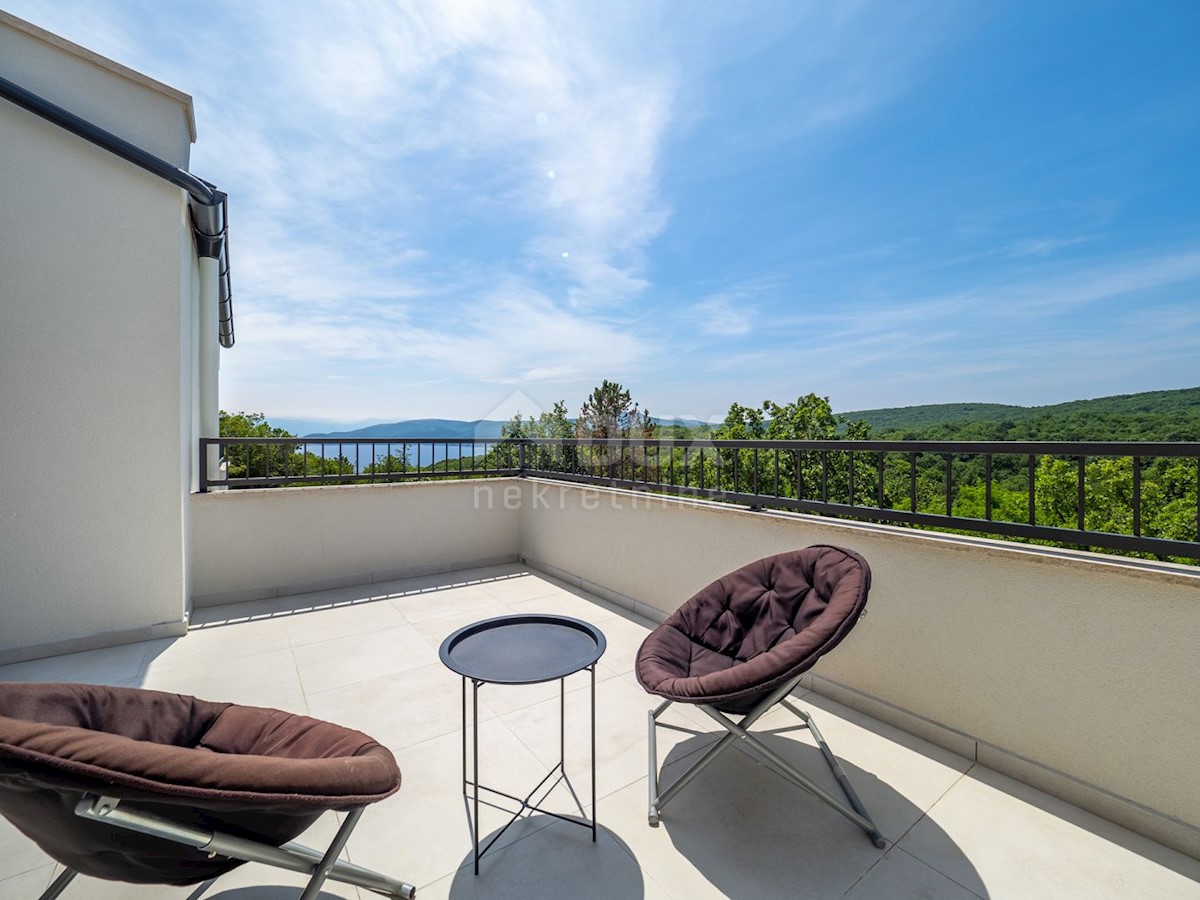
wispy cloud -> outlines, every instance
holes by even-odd
[[[738,282],[703,297],[689,306],[688,319],[699,333],[710,337],[723,338],[735,338],[750,334],[755,330],[758,313],[755,304],[768,295],[778,292],[787,281],[786,276],[768,275]]]

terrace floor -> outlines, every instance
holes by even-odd
[[[78,681],[139,686],[306,713],[363,730],[394,750],[405,778],[399,794],[369,809],[345,852],[351,860],[418,885],[420,898],[617,898],[906,898],[1200,898],[1200,863],[1002,775],[813,693],[800,693],[890,844],[878,851],[857,828],[739,752],[727,752],[671,804],[657,830],[646,825],[646,711],[654,705],[633,677],[634,654],[652,623],[534,571],[515,565],[200,610],[187,636],[0,667],[0,681]],[[461,790],[460,680],[438,662],[437,649],[444,636],[470,621],[516,611],[564,613],[595,622],[609,641],[597,674],[599,841],[593,845],[586,830],[542,814],[510,827],[473,876],[469,826]],[[532,786],[557,758],[558,689],[554,684],[481,689],[481,780],[518,791]],[[79,878],[63,897],[276,900],[298,896],[302,877],[249,863],[213,883],[190,888],[132,886]],[[56,868],[36,847],[0,818],[0,898],[34,898],[49,883]],[[833,794],[839,790],[807,731],[792,729],[789,714],[777,708],[758,727],[776,730],[769,743]],[[567,768],[587,805],[587,676],[575,674],[567,682]],[[660,729],[659,752],[666,786],[682,761],[714,739]],[[706,732],[712,724],[702,714],[674,707],[674,721]],[[327,842],[336,824],[331,813],[314,826],[312,843]],[[322,897],[356,898],[355,888],[328,882]],[[480,834],[499,828],[503,815],[485,807]],[[547,805],[572,813],[569,794],[559,787]]]

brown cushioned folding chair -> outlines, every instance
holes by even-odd
[[[326,879],[357,885],[384,896],[412,898],[414,887],[337,859],[366,806],[394,794],[401,777],[392,753],[365,735],[337,725],[277,710],[203,701],[189,696],[137,689],[70,684],[0,684],[0,813],[66,868],[40,899],[57,898],[78,873],[122,882],[185,885],[210,880],[250,860],[311,875],[302,900],[315,899]],[[348,813],[331,845],[323,852],[290,843],[329,809]]]
[[[870,568],[857,553],[823,544],[762,559],[726,575],[697,593],[646,638],[637,654],[636,675],[647,692],[667,698],[649,714],[649,823],[657,827],[664,807],[722,752],[739,739],[779,775],[831,806],[865,831],[878,848],[885,842],[809,714],[786,699],[817,660],[840,642],[863,614],[870,584]],[[728,731],[665,791],[659,792],[656,747],[656,726],[697,733],[657,719],[675,701],[695,705]],[[849,808],[814,783],[747,730],[777,703],[794,713],[811,732],[850,803]]]

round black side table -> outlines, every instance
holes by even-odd
[[[446,667],[462,676],[463,794],[472,799],[472,829],[475,874],[479,873],[479,860],[514,822],[527,812],[537,811],[591,829],[593,843],[596,839],[595,667],[606,648],[606,638],[596,627],[584,621],[564,616],[541,614],[515,614],[488,619],[465,626],[444,639],[438,654]],[[479,784],[478,693],[483,684],[512,685],[532,684],[560,680],[560,760],[524,798]],[[565,770],[565,677],[586,669],[591,674],[591,820],[568,817],[537,806],[562,781],[575,796]],[[481,790],[521,805],[507,822],[481,850],[479,843],[479,794]],[[467,682],[471,682],[472,737],[471,770],[468,778],[467,721]],[[540,801],[530,801],[554,777]]]

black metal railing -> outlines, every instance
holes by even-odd
[[[465,477],[498,477],[519,475],[520,450],[516,442],[494,439],[362,438],[351,440],[331,438],[200,438],[200,492],[205,492],[215,487],[237,488],[356,483],[364,484]],[[210,448],[215,448],[221,471],[211,472]]]
[[[202,438],[201,490],[294,484],[365,483],[441,478],[528,476],[717,500],[760,509],[775,508],[857,519],[1200,561],[1200,443],[1012,442],[585,439],[406,439]],[[211,477],[204,456],[209,446],[220,447],[225,477]]]

